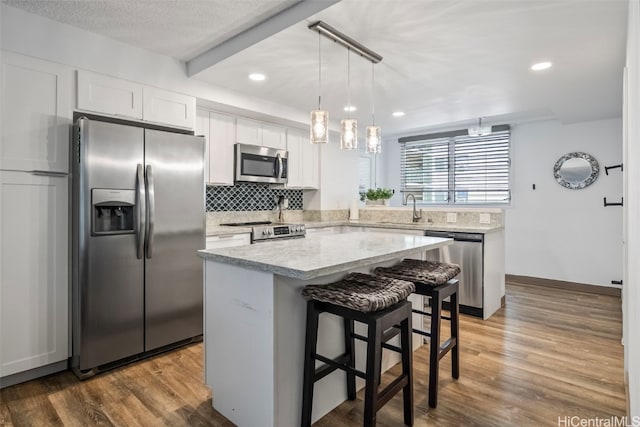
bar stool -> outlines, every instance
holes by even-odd
[[[413,332],[430,338],[429,394],[429,407],[436,408],[437,404],[439,365],[440,360],[451,350],[452,378],[459,379],[459,345],[458,341],[459,333],[458,280],[453,278],[461,272],[459,265],[411,259],[405,259],[392,267],[379,267],[374,270],[376,274],[386,277],[390,277],[413,282],[416,288],[415,293],[431,298],[431,313],[420,310],[411,310],[415,313],[425,316],[429,316],[431,321],[430,332],[415,328]],[[450,320],[450,336],[441,346],[441,319]],[[449,296],[450,317],[443,316],[441,312],[442,308],[442,302]]]
[[[414,415],[413,410],[411,304],[406,299],[415,289],[413,283],[396,279],[359,273],[350,273],[340,281],[324,285],[307,285],[301,293],[308,299],[306,335],[304,357],[302,418],[301,426],[308,427],[311,423],[314,383],[338,369],[346,372],[348,400],[355,400],[356,396],[355,376],[365,379],[364,416],[363,426],[375,426],[377,411],[402,389],[403,395],[404,423],[409,426],[413,425]],[[332,359],[316,353],[319,315],[324,312],[342,317],[344,322],[344,335],[345,353]],[[390,349],[401,354],[402,366],[402,373],[383,390],[379,392],[382,348]],[[355,338],[367,342],[366,371],[362,372],[355,368]],[[354,331],[354,321],[367,324],[367,336],[358,335]],[[395,326],[399,327],[401,344],[400,348],[386,342],[398,333]],[[323,362],[322,366],[315,368],[315,360]]]

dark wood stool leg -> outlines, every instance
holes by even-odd
[[[382,334],[381,319],[376,320],[368,323],[368,340],[367,353],[364,407],[364,421],[363,425],[366,427],[372,427],[376,425],[377,403],[377,399],[381,365],[382,343]]]
[[[429,406],[433,408],[437,407],[438,379],[439,370],[440,336],[442,298],[440,292],[437,288],[433,288],[431,294],[431,299],[432,307],[431,311],[430,350],[429,383]]]
[[[414,421],[413,400],[413,378],[412,355],[413,350],[412,345],[412,324],[411,320],[412,314],[410,311],[407,319],[401,323],[402,374],[407,376],[408,380],[408,384],[403,389],[404,424],[408,426],[413,426]]]
[[[308,427],[311,425],[313,394],[315,370],[315,355],[317,347],[317,341],[319,313],[315,306],[314,301],[309,301],[307,308],[306,333],[304,359],[302,408],[301,427]]]
[[[450,325],[451,329],[451,341],[455,340],[455,344],[451,350],[452,377],[458,380],[459,376],[459,311],[458,294],[456,290],[450,297],[450,313],[451,321]]]
[[[349,358],[347,365],[352,368],[355,368],[355,340],[353,336],[354,330],[354,321],[346,318],[344,318],[344,330],[345,350],[345,354],[349,354]],[[356,400],[356,390],[355,373],[346,372],[347,386],[347,394],[349,400]]]

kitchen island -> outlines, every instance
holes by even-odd
[[[306,323],[306,302],[300,293],[304,285],[335,282],[352,271],[369,273],[375,266],[389,266],[406,257],[419,258],[424,251],[445,247],[453,242],[449,239],[399,234],[355,232],[304,239],[281,240],[238,247],[198,251],[205,263],[204,296],[205,324],[204,330],[205,352],[205,381],[213,391],[213,407],[238,426],[295,426],[300,424],[303,356]],[[344,373],[334,373],[315,384],[313,422],[347,399]],[[317,351],[330,357],[343,352],[342,323],[337,317],[321,316]],[[357,342],[356,363],[360,370],[364,365],[364,346]],[[396,362],[397,355],[384,353],[383,370]],[[421,297],[412,294],[413,303],[418,307],[422,302]],[[414,336],[414,348],[422,341]]]

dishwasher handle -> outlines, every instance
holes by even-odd
[[[482,243],[484,240],[484,234],[480,233],[451,232],[443,231],[430,231],[425,231],[425,236],[432,237],[451,238],[455,241],[459,241],[476,242]]]

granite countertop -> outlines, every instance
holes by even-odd
[[[444,224],[416,223],[400,223],[369,221],[352,220],[343,220],[339,221],[305,221],[304,223],[307,228],[319,228],[337,226],[369,227],[376,228],[390,228],[412,230],[425,230],[478,233],[489,233],[501,230],[505,227],[501,225],[466,225]],[[207,237],[224,235],[250,233],[251,227],[243,227],[219,226],[208,226],[206,232]]]
[[[344,221],[329,221],[305,222],[306,228],[315,228],[335,226],[350,226],[380,228],[390,228],[412,230],[424,230],[460,232],[491,233],[503,229],[503,225],[457,225],[452,223],[446,224],[420,223],[401,223],[355,220],[346,220]]]
[[[283,276],[306,280],[330,274],[349,271],[364,266],[417,254],[421,250],[434,249],[449,245],[454,240],[433,237],[413,236],[389,233],[369,233],[352,232],[315,237],[311,239],[293,239],[260,243],[251,245],[198,251],[199,256],[205,260],[219,262],[269,272]]]

